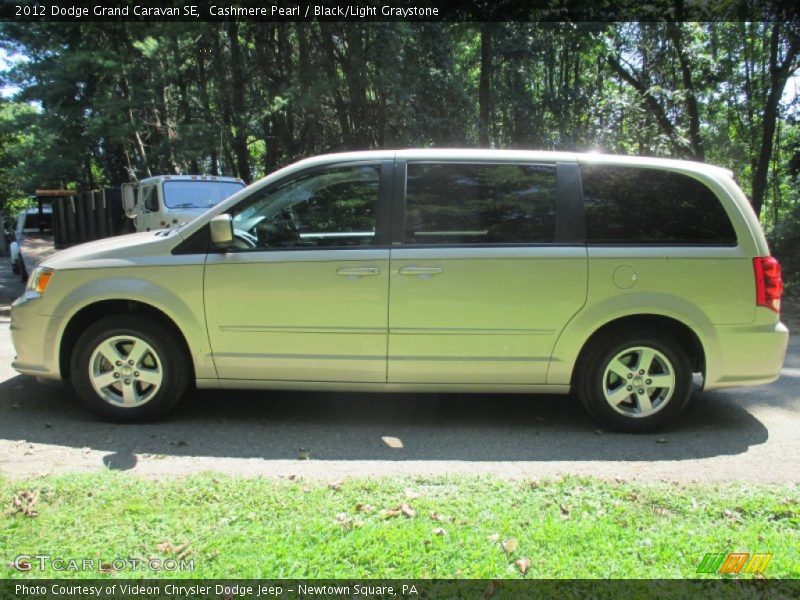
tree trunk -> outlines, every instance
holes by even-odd
[[[233,152],[235,156],[237,175],[248,183],[251,178],[249,155],[247,140],[245,89],[245,79],[243,69],[243,59],[237,22],[235,20],[228,23],[226,27],[230,44],[231,56],[231,62],[229,66],[232,76],[231,123],[233,127]]]
[[[689,136],[695,160],[705,161],[704,143],[701,136],[699,111],[691,69],[683,48],[681,25],[676,23],[669,23],[667,27],[675,48],[678,59],[683,85],[686,93],[686,108],[689,119]]]
[[[798,49],[798,39],[792,35],[789,39],[786,54],[783,61],[779,61],[778,52],[780,44],[780,29],[781,25],[776,23],[772,27],[770,42],[769,75],[769,88],[762,121],[762,132],[761,141],[752,180],[752,203],[754,211],[760,216],[767,190],[770,160],[772,156],[779,104],[784,88],[789,77],[796,67],[794,63]]]
[[[481,61],[479,87],[479,143],[481,147],[490,147],[490,123],[492,107],[493,50],[492,49],[492,32],[490,23],[483,23],[481,26],[480,36],[481,48]]]

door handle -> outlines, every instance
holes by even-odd
[[[380,274],[380,269],[376,267],[354,267],[352,268],[337,268],[335,272],[337,275],[354,277],[375,276]]]
[[[443,268],[434,266],[428,267],[423,267],[410,266],[406,267],[399,268],[399,275],[420,276],[429,276],[439,274],[443,272]]]

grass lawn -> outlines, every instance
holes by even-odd
[[[745,551],[774,554],[764,574],[768,578],[800,577],[800,488],[736,484],[719,486],[619,483],[577,478],[537,482],[508,482],[490,478],[354,479],[335,484],[300,481],[237,478],[208,475],[154,482],[110,471],[100,474],[48,477],[25,481],[0,480],[3,513],[0,517],[0,546],[4,577],[29,576],[8,566],[18,554],[47,554],[65,559],[170,558],[194,561],[194,571],[160,573],[121,571],[107,576],[269,578],[509,578],[526,577],[655,578],[695,577],[698,563],[706,553]],[[97,572],[49,571],[31,571],[34,576],[97,577]]]

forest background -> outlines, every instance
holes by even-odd
[[[593,151],[705,161],[731,169],[760,217],[792,291],[800,292],[800,76],[800,23],[734,22],[577,23],[559,22],[458,23],[438,22],[231,22],[86,23],[40,22],[0,23],[0,87],[0,210],[10,216],[37,187],[94,189],[157,174],[190,173],[238,176],[249,182],[299,158],[332,151],[413,147],[480,147]]]

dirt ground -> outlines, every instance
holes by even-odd
[[[793,334],[781,378],[771,385],[696,394],[682,416],[663,433],[644,435],[615,434],[598,429],[573,399],[561,396],[313,393],[289,392],[194,392],[162,422],[144,425],[118,425],[100,422],[77,402],[69,388],[53,388],[16,373],[9,367],[14,354],[9,335],[8,305],[22,290],[6,261],[0,260],[0,473],[12,478],[79,471],[123,470],[145,477],[169,477],[205,471],[268,477],[297,476],[334,481],[348,476],[490,474],[505,478],[549,477],[570,474],[641,480],[728,481],[800,484],[800,337]],[[786,301],[783,319],[793,331],[800,331],[800,303]]]

